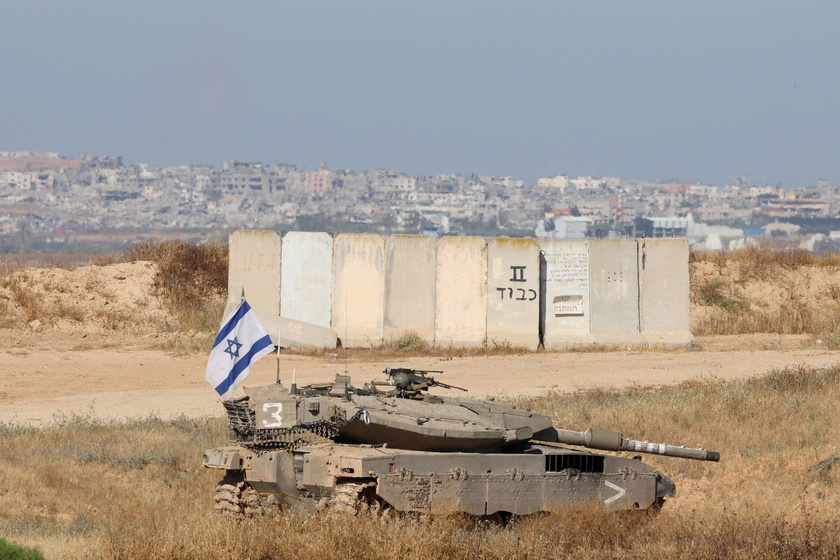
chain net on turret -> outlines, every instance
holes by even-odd
[[[224,401],[223,404],[227,412],[229,421],[229,437],[232,442],[251,449],[295,449],[301,446],[332,442],[337,435],[340,428],[360,417],[361,410],[350,418],[335,418],[308,423],[301,423],[289,428],[256,429],[255,411],[249,406],[248,397],[239,399]]]

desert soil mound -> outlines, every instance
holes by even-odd
[[[171,318],[159,297],[155,286],[157,266],[149,261],[98,266],[85,266],[71,269],[55,268],[30,268],[14,271],[5,277],[0,285],[0,309],[3,313],[2,327],[27,325],[29,330],[53,330],[69,333],[99,333],[111,331],[151,332],[162,329]]]

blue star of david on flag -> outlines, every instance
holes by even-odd
[[[230,355],[233,360],[239,357],[239,350],[243,345],[237,341],[236,336],[232,339],[227,339],[227,343],[228,345],[224,352]]]
[[[220,396],[226,397],[236,389],[249,373],[251,365],[262,357],[272,352],[274,346],[268,334],[247,302],[243,300],[240,304],[223,322],[210,354],[205,374],[205,378],[214,388]]]

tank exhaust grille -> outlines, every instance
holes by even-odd
[[[604,456],[585,454],[550,454],[545,456],[545,468],[546,472],[560,472],[571,469],[583,473],[604,473]]]

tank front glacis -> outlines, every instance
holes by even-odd
[[[375,504],[400,511],[439,514],[459,512],[474,515],[498,513],[524,514],[597,504],[611,511],[657,508],[676,492],[672,481],[637,458],[632,459],[565,448],[557,442],[609,450],[634,450],[716,461],[714,452],[629,440],[616,433],[603,430],[575,432],[552,427],[549,417],[500,403],[428,394],[428,389],[438,384],[427,372],[399,369],[388,384],[376,381],[355,389],[347,376],[337,376],[335,382],[302,387],[294,393],[278,384],[246,390],[246,398],[224,402],[229,417],[232,446],[205,451],[204,466],[226,471],[215,498],[219,508],[240,513],[278,506],[327,507],[355,510],[362,504]]]

